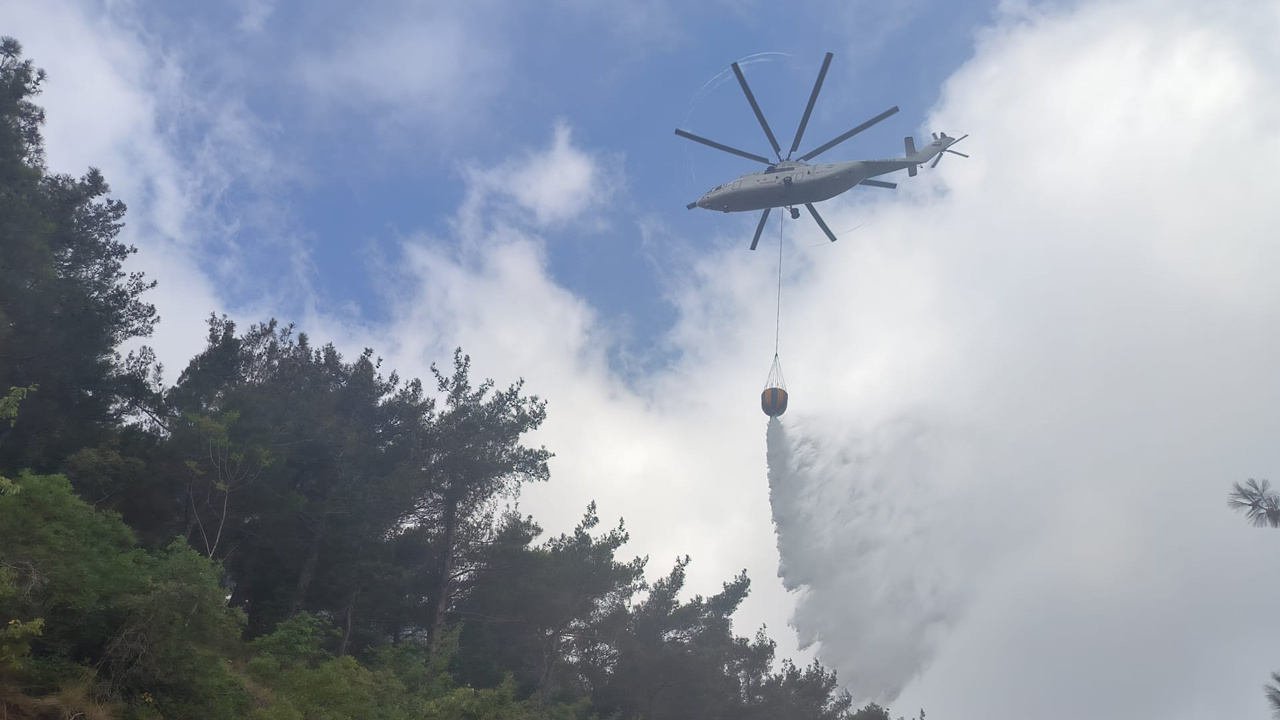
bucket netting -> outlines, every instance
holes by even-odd
[[[766,381],[765,389],[776,388],[784,390],[786,389],[785,381],[783,377],[779,356],[776,353]]]

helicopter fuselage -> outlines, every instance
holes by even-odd
[[[772,208],[787,207],[793,219],[799,219],[799,205],[803,205],[829,239],[834,243],[837,239],[813,204],[832,198],[861,184],[888,189],[895,189],[897,184],[871,179],[904,168],[912,178],[917,175],[919,166],[932,159],[929,168],[935,167],[944,152],[969,157],[949,148],[966,137],[952,138],[941,132],[933,133],[933,141],[918,152],[912,136],[904,138],[905,157],[882,160],[863,160],[811,165],[806,162],[813,159],[898,112],[896,105],[793,160],[792,156],[798,149],[833,57],[827,52],[792,143],[786,155],[765,118],[738,63],[734,62],[731,67],[778,161],[711,140],[677,128],[676,135],[709,147],[768,166],[765,171],[743,175],[731,182],[712,189],[695,202],[686,204],[686,209],[700,208],[728,213],[763,210],[749,249],[755,250]]]
[[[723,212],[743,212],[821,202],[845,192],[867,179],[917,164],[904,158],[900,160],[853,161],[812,165],[799,161],[782,161],[763,171],[744,175],[733,181],[717,187],[708,192],[697,201],[696,207]]]

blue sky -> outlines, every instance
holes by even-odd
[[[251,302],[268,269],[288,265],[299,244],[278,241],[279,234],[295,237],[311,259],[306,274],[321,309],[354,305],[366,320],[385,319],[387,309],[376,292],[377,272],[363,272],[372,251],[414,231],[448,235],[448,220],[464,196],[461,164],[494,165],[511,155],[549,143],[555,122],[567,122],[577,143],[619,157],[627,187],[611,198],[606,227],[559,227],[548,233],[550,269],[558,281],[634,332],[631,342],[646,346],[671,326],[675,312],[663,298],[659,269],[672,262],[662,239],[645,241],[642,224],[654,221],[689,235],[723,230],[724,218],[674,211],[720,181],[754,169],[746,162],[685,143],[671,133],[679,123],[751,149],[766,145],[735,82],[722,83],[701,97],[698,90],[736,59],[762,52],[778,53],[750,67],[750,78],[776,132],[787,136],[795,126],[824,51],[838,53],[809,134],[811,146],[896,103],[903,112],[830,156],[851,158],[897,155],[903,135],[917,131],[943,80],[971,54],[974,29],[990,19],[993,3],[802,3],[780,14],[766,5],[721,3],[685,8],[659,3],[633,3],[629,12],[570,2],[501,6],[498,19],[468,17],[473,13],[392,4],[370,13],[342,3],[272,3],[261,16],[236,5],[139,4],[136,20],[182,65],[189,92],[217,102],[240,103],[264,135],[272,154],[289,167],[266,178],[241,177],[227,190],[226,211],[242,217],[237,290],[227,298],[235,304]],[[450,61],[474,64],[476,73],[457,82],[484,87],[422,89],[460,107],[465,119],[437,120],[449,110],[395,108],[399,67],[376,65],[387,75],[366,80],[389,91],[364,95],[332,80],[342,98],[321,97],[306,82],[326,83],[325,68],[361,61],[346,55],[398,22],[398,12],[418,23],[409,42],[426,48],[437,42],[432,29],[455,21],[468,28],[467,47]],[[206,132],[205,117],[196,114],[174,118],[184,137],[174,151],[194,159]],[[321,58],[315,79],[300,80],[309,58]],[[284,298],[275,311],[293,317],[303,310]],[[433,62],[430,51],[403,58],[405,65]],[[267,202],[264,218],[245,208]]]
[[[0,33],[14,35],[51,75],[44,96],[49,165],[62,173],[98,166],[130,209],[124,237],[140,249],[132,264],[161,282],[151,295],[163,319],[152,342],[173,379],[203,343],[203,319],[216,310],[245,323],[280,317],[349,354],[370,346],[405,376],[422,376],[462,345],[480,372],[504,384],[521,377],[550,404],[548,420],[532,439],[554,451],[551,482],[524,490],[517,502],[552,533],[570,529],[592,499],[604,518],[626,517],[633,553],[650,556],[652,577],[690,553],[689,592],[710,593],[745,567],[754,584],[734,623],[742,635],[766,625],[785,655],[828,663],[859,700],[883,700],[905,715],[923,706],[932,718],[1266,718],[1261,686],[1278,667],[1280,582],[1280,541],[1223,507],[1232,482],[1280,468],[1279,282],[1274,169],[1280,162],[1280,3],[1275,0],[1036,0],[765,3],[751,0],[582,0],[340,3],[0,0]],[[896,104],[902,112],[833,151],[831,158],[897,155],[904,134],[969,133],[964,152],[890,191],[866,188],[822,203],[823,215],[842,240],[832,245],[809,220],[785,221],[781,351],[791,403],[779,426],[767,428],[758,400],[774,349],[778,225],[749,253],[754,218],[683,209],[708,188],[755,167],[673,136],[675,126],[758,152],[768,146],[733,78],[699,92],[734,60],[769,53],[745,70],[777,136],[790,139],[825,51],[836,55],[807,134],[809,148]]]

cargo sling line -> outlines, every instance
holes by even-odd
[[[784,240],[783,236],[784,224],[783,213],[779,213],[780,240],[779,249],[778,274],[777,301],[777,306],[775,322],[775,363],[779,354],[780,324],[781,287],[782,283],[782,256]]]
[[[780,345],[782,270],[782,260],[784,240],[783,218],[779,217],[779,257],[776,313],[775,318],[775,353],[767,380],[765,388],[761,395],[761,406],[766,415],[775,418],[781,415],[786,411],[787,403],[787,395],[781,369],[779,353]]]
[[[782,260],[784,240],[784,220],[780,215],[779,220],[779,254],[778,269],[777,302],[775,318],[775,353],[766,384],[766,388],[785,389],[785,384],[782,374],[779,355],[780,345],[780,322],[782,275]]]

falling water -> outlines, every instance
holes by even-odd
[[[803,648],[816,644],[821,661],[838,672],[840,681],[859,699],[892,702],[911,679],[927,668],[941,635],[952,625],[963,605],[936,504],[944,502],[935,475],[946,447],[930,426],[907,419],[886,423],[867,432],[805,432],[801,425],[770,418],[767,432],[770,496],[780,558],[779,576],[788,590],[799,593],[792,622]]]

